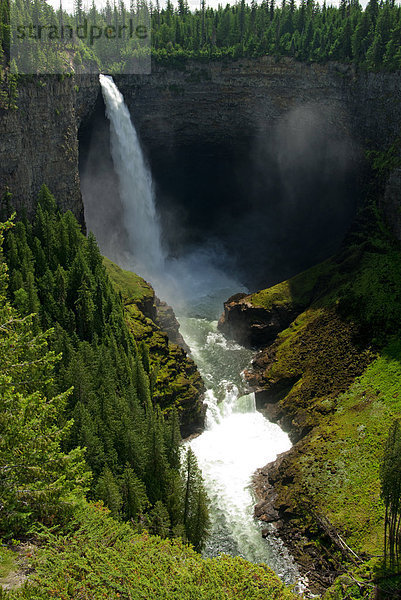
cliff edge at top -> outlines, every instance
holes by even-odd
[[[279,119],[302,106],[319,112],[322,134],[335,131],[338,138],[348,139],[356,162],[359,151],[368,148],[384,149],[392,144],[399,134],[401,117],[398,107],[401,98],[400,73],[363,73],[340,63],[308,64],[285,58],[277,60],[267,56],[253,59],[221,60],[206,63],[191,61],[177,69],[155,64],[150,75],[130,75],[116,77],[116,81],[125,98],[151,164],[156,164],[168,151],[173,158],[180,150],[197,144],[228,145],[234,150],[260,149],[260,143],[272,136]],[[83,222],[83,210],[78,168],[80,127],[86,124],[95,111],[100,92],[97,75],[76,75],[72,77],[48,76],[34,79],[19,77],[17,110],[2,110],[0,130],[2,141],[0,148],[0,197],[9,187],[17,209],[24,209],[29,216],[34,213],[34,200],[43,182],[57,196],[63,210],[70,209]]]

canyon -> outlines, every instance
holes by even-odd
[[[352,220],[360,194],[360,181],[366,175],[365,150],[384,151],[398,140],[401,117],[397,108],[400,97],[400,74],[356,72],[352,67],[334,63],[325,65],[300,63],[292,60],[265,58],[230,61],[190,62],[171,67],[154,64],[151,75],[135,75],[115,77],[126,100],[156,181],[158,206],[165,228],[166,245],[178,256],[188,244],[198,242],[207,230],[212,241],[221,240],[246,284],[254,289],[284,279],[330,255],[338,248]],[[0,170],[0,194],[9,187],[17,210],[23,207],[29,217],[34,209],[34,200],[43,180],[59,199],[61,208],[70,208],[83,224],[85,218],[79,176],[85,166],[85,156],[97,131],[105,129],[104,108],[96,75],[77,75],[73,77],[43,77],[36,80],[22,79],[19,86],[18,110],[3,112],[1,125]],[[395,173],[390,180],[385,200],[385,211],[391,224],[396,222],[399,179]],[[264,251],[265,239],[269,238],[270,256]],[[96,163],[109,160],[106,152],[104,157],[96,157]],[[300,188],[304,188],[300,200],[293,200]],[[255,275],[247,277],[252,268]]]
[[[319,592],[331,584],[340,570],[338,559],[325,545],[336,544],[330,522],[316,512],[314,529],[304,515],[311,505],[298,502],[314,468],[321,469],[324,462],[315,443],[317,436],[335,445],[335,436],[321,428],[321,421],[332,414],[337,395],[345,392],[375,359],[368,348],[354,344],[354,331],[319,303],[339,273],[345,286],[370,248],[347,254],[342,245],[365,191],[364,182],[374,179],[365,152],[385,153],[393,145],[399,153],[401,74],[363,73],[341,64],[305,64],[286,59],[265,58],[224,62],[190,62],[170,67],[155,64],[151,75],[115,77],[125,98],[156,181],[158,209],[166,226],[166,245],[176,257],[208,231],[212,243],[223,243],[222,262],[232,267],[252,290],[273,285],[335,254],[329,266],[276,288],[263,299],[244,293],[228,299],[220,326],[226,335],[260,351],[246,377],[256,394],[258,408],[288,431],[295,445],[291,451],[258,472],[256,485],[259,502],[255,515],[275,525],[305,572],[312,572],[312,590]],[[34,213],[34,200],[42,183],[46,183],[64,210],[69,208],[84,226],[86,211],[101,211],[109,203],[111,212],[118,217],[119,207],[112,181],[104,191],[95,186],[87,205],[83,205],[81,184],[90,191],[96,170],[105,170],[111,159],[107,151],[90,151],[107,129],[97,76],[82,76],[20,80],[17,110],[4,112],[1,123],[0,192],[10,189],[15,207],[30,216]],[[308,364],[302,347],[306,330],[312,353],[328,369],[336,344],[344,352],[333,366],[350,374],[338,382],[333,374],[323,397],[309,407],[307,394],[298,402],[297,385],[315,365]],[[138,322],[145,323],[144,338],[161,335],[166,361],[171,359],[166,338],[158,331],[159,324],[182,345],[172,311],[152,294],[151,300]],[[400,168],[395,168],[383,175],[381,201],[385,219],[396,238],[401,239],[400,208]],[[183,369],[196,382],[188,400],[204,391],[192,362],[188,362],[181,348],[174,347]],[[276,356],[287,351],[285,336],[292,340],[295,356],[282,365]],[[302,211],[295,199],[295,186],[302,186]],[[204,414],[198,409],[196,429],[202,428]],[[318,346],[324,332],[334,343]],[[296,467],[302,462],[307,465],[307,478]],[[333,481],[340,486],[334,475],[342,470],[331,464]],[[150,315],[157,323],[155,327],[145,320]],[[307,393],[316,392],[314,379]],[[188,420],[184,432],[193,433]]]

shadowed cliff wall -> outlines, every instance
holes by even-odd
[[[156,180],[159,206],[166,229],[166,238],[171,252],[178,254],[191,243],[204,239],[205,230],[212,239],[223,239],[229,250],[242,245],[244,249],[237,258],[238,267],[247,270],[242,258],[247,251],[254,263],[261,263],[261,272],[280,270],[279,276],[285,277],[330,253],[338,246],[352,217],[358,189],[358,174],[365,147],[387,148],[399,134],[401,124],[400,103],[400,74],[356,74],[352,68],[341,65],[308,65],[288,60],[261,59],[230,62],[195,63],[172,69],[155,65],[151,75],[117,77],[117,82],[126,99]],[[96,128],[106,129],[97,76],[60,79],[53,77],[21,83],[17,111],[2,113],[0,121],[0,194],[8,185],[14,195],[14,203],[32,215],[34,200],[41,183],[47,183],[64,208],[71,208],[81,220],[83,210],[78,168],[78,134],[80,126],[83,155],[88,150]],[[118,192],[112,175],[107,194],[86,195],[87,210],[102,213],[108,205],[109,218],[118,213]],[[261,246],[268,244],[275,252],[262,256]],[[97,176],[105,173],[101,160],[96,160]],[[110,165],[105,148],[105,166]],[[83,156],[82,173],[87,159]]]

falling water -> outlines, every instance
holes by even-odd
[[[155,206],[152,179],[150,172],[145,162],[136,131],[123,97],[111,77],[100,74],[99,78],[106,107],[106,113],[110,122],[111,138],[111,149],[114,166],[119,180],[119,191],[126,221],[125,224],[129,238],[131,252],[135,262],[135,268],[140,274],[149,278],[162,272],[164,258],[161,243],[161,234]]]
[[[144,161],[138,138],[122,96],[111,78],[101,75],[100,80],[111,126],[112,156],[120,184],[120,193],[131,245],[130,251],[135,258],[132,268],[147,276],[160,293],[176,308],[182,332],[206,384],[207,421],[206,432],[190,442],[201,466],[211,504],[212,529],[205,552],[206,556],[215,556],[223,552],[244,557],[252,562],[265,562],[288,582],[294,582],[299,578],[296,566],[281,542],[273,535],[266,540],[262,538],[260,524],[253,519],[254,500],[250,479],[257,468],[275,459],[278,453],[288,450],[291,445],[287,435],[256,411],[254,394],[246,394],[241,373],[250,363],[252,352],[228,340],[217,329],[217,317],[224,299],[242,287],[219,268],[209,251],[202,249],[192,253],[180,261],[165,261],[160,240],[160,229],[155,208],[151,175]],[[186,300],[178,304],[178,298]]]

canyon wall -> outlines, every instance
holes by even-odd
[[[144,141],[167,148],[192,143],[195,136],[219,145],[222,139],[235,143],[239,139],[253,135],[264,135],[271,132],[278,118],[290,110],[303,105],[318,107],[327,115],[328,123],[351,134],[356,143],[382,146],[399,135],[401,117],[398,107],[401,100],[401,73],[356,73],[352,67],[335,63],[325,65],[300,63],[289,59],[276,60],[270,57],[254,59],[241,59],[231,62],[219,61],[207,63],[191,62],[181,68],[154,67],[151,75],[118,77],[117,81]]]
[[[242,59],[230,62],[190,63],[174,68],[155,65],[151,75],[120,76],[115,79],[124,95],[147,152],[155,158],[191,145],[198,141],[209,144],[239,147],[258,153],[260,140],[280,135],[280,130],[275,129],[280,117],[301,107],[312,109],[295,114],[294,118],[302,128],[315,112],[319,112],[319,127],[330,136],[346,137],[356,150],[369,146],[385,148],[400,134],[401,114],[398,108],[401,98],[401,74],[357,74],[352,67],[336,64],[304,64],[288,59],[277,61],[269,57],[254,59]],[[78,128],[89,119],[94,110],[99,93],[99,86],[96,74],[72,77],[44,77],[36,79],[22,79],[19,84],[18,110],[2,111],[0,122],[0,194],[8,186],[14,196],[14,203],[18,208],[25,207],[28,215],[32,214],[34,199],[42,183],[46,183],[58,198],[63,208],[69,208],[82,220],[83,210],[79,182],[78,159]]]
[[[98,93],[97,76],[65,77],[48,76],[37,78],[23,78],[19,83],[18,89],[17,110],[0,110],[0,197],[8,187],[13,195],[13,206],[19,210],[24,209],[29,218],[34,213],[35,199],[42,184],[46,183],[64,210],[70,209],[83,225],[83,208],[78,169],[78,128],[81,121],[92,109]]]

